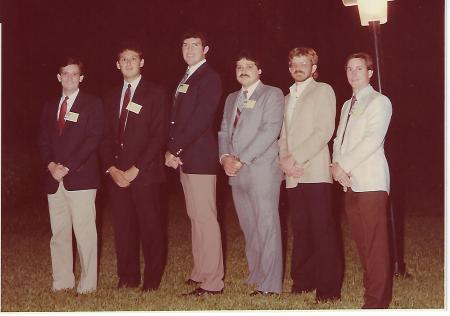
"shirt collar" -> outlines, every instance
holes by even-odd
[[[138,77],[133,81],[132,82],[128,82],[124,80],[124,88],[125,90],[128,86],[128,84],[131,84],[131,88],[133,92],[137,89],[136,88],[140,81],[142,77],[142,75],[138,75],[140,76]]]
[[[206,59],[202,59],[201,61],[194,65],[190,66],[189,65],[187,70],[189,74],[188,77],[188,78],[202,65],[206,62]]]
[[[259,80],[257,81],[245,89],[244,90],[243,86],[241,90],[242,92],[246,90],[247,92],[247,99],[250,99],[251,96],[257,87],[258,85],[261,81],[262,80]]]
[[[369,83],[367,86],[360,90],[356,93],[355,93],[351,96],[355,95],[356,96],[356,100],[359,100],[366,95],[374,90],[372,86]]]

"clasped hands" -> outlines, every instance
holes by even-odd
[[[69,169],[62,165],[63,164],[52,162],[50,162],[48,166],[48,170],[49,170],[52,176],[56,181],[61,182],[64,176],[68,174]]]
[[[223,156],[222,161],[221,160],[226,175],[231,176],[231,177],[236,176],[240,169],[242,168],[243,164],[237,157],[230,155],[227,155]]]
[[[346,191],[347,187],[351,187],[351,185],[350,174],[347,174],[342,168],[339,164],[338,162],[333,162],[335,163],[330,164],[331,172],[334,180],[340,183],[345,191]]]
[[[278,162],[283,172],[284,173],[288,176],[292,177],[297,178],[301,177],[304,173],[304,167],[299,165],[291,154],[280,159],[279,160]]]
[[[128,187],[131,183],[137,176],[139,172],[138,168],[134,166],[130,167],[128,170],[124,171],[119,169],[114,166],[113,166],[108,169],[108,171],[112,178],[115,183],[120,187],[125,188],[123,187]]]
[[[177,166],[183,165],[183,164],[180,158],[175,156],[169,152],[167,151],[165,155],[165,165],[174,169],[176,169],[179,167]]]

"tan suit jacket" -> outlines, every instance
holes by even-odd
[[[374,90],[370,84],[356,94],[356,102],[350,115],[344,137],[344,131],[351,102],[347,99],[342,108],[340,121],[334,141],[333,150],[333,162],[338,162],[345,172],[350,173],[351,187],[354,192],[383,191],[389,192],[390,184],[389,168],[384,151],[384,141],[389,125],[392,113],[392,106],[390,100],[385,96]]]
[[[328,144],[334,132],[336,108],[336,100],[334,92],[330,85],[312,80],[305,89],[296,102],[292,115],[291,120],[287,123],[286,110],[290,95],[286,96],[285,116],[281,134],[279,141],[280,149],[280,158],[284,158],[290,154],[294,157],[296,163],[304,166],[304,173],[301,177],[297,178],[286,176],[286,187],[291,188],[296,187],[298,183],[332,183],[332,178],[329,166],[330,162],[330,156]]]

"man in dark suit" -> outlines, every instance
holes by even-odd
[[[177,169],[180,165],[180,180],[183,187],[188,215],[191,221],[192,229],[192,247],[194,263],[190,278],[185,282],[200,285],[188,295],[221,294],[224,284],[222,279],[224,274],[220,227],[217,219],[216,196],[216,176],[218,169],[218,147],[214,122],[222,91],[220,77],[206,62],[205,56],[209,49],[204,35],[199,32],[188,32],[183,36],[182,49],[183,57],[188,66],[187,71],[177,88],[174,98],[170,122],[169,139],[165,162],[167,166]]]
[[[140,265],[140,244],[142,244],[145,265],[142,291],[156,290],[160,283],[164,267],[165,244],[162,225],[160,201],[160,183],[165,180],[162,148],[165,143],[167,126],[167,97],[161,88],[143,79],[140,73],[144,63],[141,49],[133,44],[129,44],[122,47],[118,52],[116,65],[123,75],[123,84],[111,90],[104,98],[107,121],[107,129],[100,147],[101,158],[104,172],[109,174],[107,184],[113,216],[119,282],[117,287],[137,287],[141,284]]]
[[[99,185],[99,174],[96,150],[102,136],[104,117],[102,104],[100,99],[79,90],[79,85],[83,80],[83,65],[80,60],[73,58],[67,58],[61,63],[57,78],[62,87],[62,93],[60,97],[52,100],[46,104],[42,113],[39,140],[40,153],[45,166],[48,170],[45,181],[45,189],[48,195],[50,219],[52,234],[50,245],[53,275],[53,282],[52,289],[55,291],[74,288],[75,282],[73,270],[72,227],[76,238],[81,270],[81,274],[77,289],[77,293],[88,293],[96,290],[97,284],[97,234],[95,222],[96,213],[95,204],[96,191]]]

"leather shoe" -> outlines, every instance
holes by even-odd
[[[294,294],[304,294],[312,292],[316,289],[313,288],[308,288],[300,289],[302,288],[297,288],[293,286],[291,290],[291,293]]]
[[[183,294],[183,296],[198,296],[209,295],[213,295],[222,294],[223,290],[217,291],[206,290],[200,287],[199,287],[194,290],[188,293]]]
[[[158,288],[159,287],[151,286],[143,286],[142,288],[142,292],[152,292],[157,290]]]
[[[249,294],[251,296],[262,295],[264,296],[275,295],[279,293],[271,292],[266,292],[264,291],[256,290]]]
[[[201,283],[202,282],[195,281],[191,279],[189,279],[185,281],[185,284],[188,285],[197,285]]]

